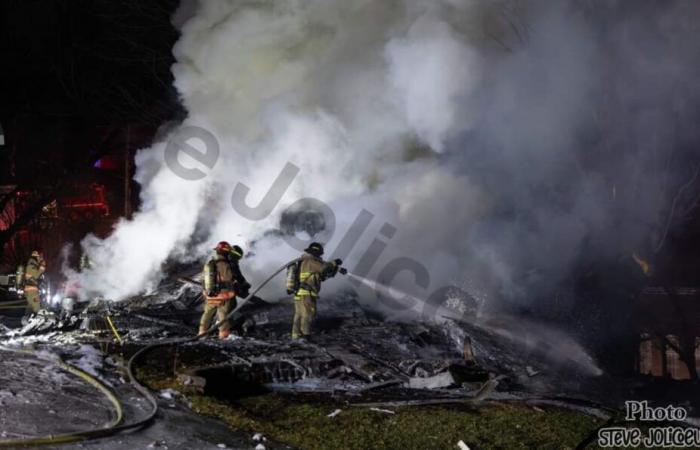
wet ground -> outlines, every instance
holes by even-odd
[[[11,438],[70,432],[100,426],[110,420],[112,414],[109,402],[83,380],[57,368],[50,360],[48,355],[37,355],[4,351],[0,351],[0,428],[3,438]]]
[[[55,355],[45,350],[29,353],[0,350],[0,440],[44,436],[82,431],[102,427],[114,417],[115,409],[102,394],[84,380],[63,370],[55,364]],[[233,431],[220,422],[197,415],[179,400],[164,393],[165,398],[159,395],[159,411],[153,423],[139,430],[98,439],[61,445],[47,446],[43,448],[132,449],[142,448],[183,449],[252,449],[259,445],[250,434]],[[122,403],[127,423],[135,421],[147,414],[149,406],[141,395],[119,378],[116,367],[92,365],[84,359],[91,359],[95,356],[83,347],[63,349],[62,353],[81,357],[67,360],[78,367],[82,366],[112,388]],[[267,441],[263,444],[267,449],[290,448]]]

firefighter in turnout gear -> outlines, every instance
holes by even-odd
[[[204,334],[209,328],[215,313],[219,327],[219,339],[226,339],[230,334],[230,324],[226,317],[236,306],[236,296],[243,298],[247,297],[250,285],[242,274],[239,267],[239,261],[243,256],[243,250],[237,245],[231,246],[228,242],[222,241],[215,248],[214,253],[204,265],[203,284],[205,304],[199,327],[199,335]]]
[[[80,259],[79,264],[79,269],[81,273],[91,269],[92,267],[92,263],[90,259],[90,258],[86,252],[83,252]]]
[[[309,336],[311,332],[311,326],[316,314],[316,307],[322,282],[329,278],[334,277],[338,272],[343,262],[339,259],[329,262],[324,261],[321,257],[324,251],[323,247],[320,243],[312,242],[300,258],[287,268],[287,279],[286,283],[287,293],[294,295],[295,311],[292,332],[292,339],[296,339]]]
[[[40,310],[41,304],[41,290],[44,279],[44,274],[46,269],[46,265],[41,251],[37,250],[32,252],[24,270],[24,278],[23,283],[24,295],[28,303],[28,312],[36,313]]]

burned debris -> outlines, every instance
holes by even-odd
[[[489,380],[499,378],[499,392],[535,393],[546,382],[556,383],[563,393],[575,384],[570,382],[579,368],[569,369],[569,375],[558,374],[554,377],[545,354],[527,353],[521,343],[515,342],[463,321],[445,320],[442,324],[387,322],[372,312],[366,314],[352,293],[338,294],[319,306],[318,332],[303,342],[288,339],[292,310],[288,300],[280,299],[271,303],[257,297],[242,307],[232,318],[233,337],[222,341],[208,339],[182,344],[175,349],[154,351],[177,352],[173,375],[185,387],[195,387],[205,392],[218,392],[221,384],[230,388],[239,382],[243,388],[228,390],[245,396],[257,390],[304,393],[325,392],[360,397],[381,391],[391,398],[423,398],[428,390],[439,396],[467,396],[476,394]],[[135,349],[153,342],[191,336],[197,327],[198,310],[201,306],[201,289],[173,278],[163,281],[160,291],[116,304],[94,301],[78,313],[64,317],[61,312],[43,312],[22,328],[6,333],[5,339],[39,341],[49,345],[59,330],[63,340],[70,336],[77,342],[89,342],[96,339]]]

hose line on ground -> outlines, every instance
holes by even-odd
[[[4,440],[0,440],[0,447],[23,446],[51,445],[75,442],[88,439],[109,436],[117,433],[142,427],[150,423],[158,412],[158,404],[156,399],[147,388],[140,383],[134,373],[134,365],[140,356],[147,352],[156,348],[172,345],[178,345],[195,341],[205,337],[217,329],[223,320],[213,325],[204,333],[191,337],[153,343],[141,348],[130,357],[125,368],[128,376],[130,385],[142,395],[150,404],[151,410],[145,418],[130,424],[122,424],[123,415],[121,403],[109,389],[95,378],[77,368],[62,361],[58,364],[64,369],[81,377],[100,390],[110,401],[114,406],[117,412],[117,416],[113,422],[102,428],[93,430],[41,437]],[[240,307],[253,297],[276,276],[290,265],[299,260],[295,259],[282,266],[260,284],[247,298],[243,300],[228,314],[224,320],[228,320]],[[6,349],[10,351],[32,353],[24,350]],[[1,345],[0,349],[5,349]]]
[[[28,304],[26,300],[15,300],[11,301],[5,302],[0,303],[0,309],[14,309],[25,308],[29,305]]]
[[[34,446],[69,443],[93,437],[97,437],[113,433],[116,427],[120,425],[124,417],[122,404],[113,392],[103,383],[88,373],[68,363],[57,357],[51,361],[65,371],[70,373],[82,379],[95,388],[105,396],[111,404],[114,409],[114,417],[101,428],[99,429],[43,436],[30,438],[4,439],[0,440],[0,447]],[[0,350],[31,355],[34,356],[34,351],[16,349],[0,346]]]

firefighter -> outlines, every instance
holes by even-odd
[[[323,246],[317,242],[312,242],[305,250],[304,254],[293,264],[288,267],[287,276],[287,293],[294,296],[295,311],[292,330],[292,339],[307,338],[311,333],[311,326],[316,314],[316,307],[322,282],[336,275],[342,264],[340,259],[328,262],[321,258],[324,252]]]
[[[79,264],[79,269],[81,273],[86,271],[92,269],[92,263],[87,252],[83,252],[80,259]]]
[[[40,310],[41,304],[41,288],[44,280],[44,276],[46,265],[41,250],[34,250],[31,254],[24,270],[24,294],[28,304],[28,312],[36,313]]]
[[[205,304],[199,327],[199,335],[204,334],[211,325],[212,318],[216,314],[219,325],[219,339],[226,339],[230,334],[230,324],[226,317],[236,306],[236,296],[243,298],[247,297],[250,285],[242,274],[239,267],[239,261],[243,256],[243,250],[237,245],[231,246],[227,241],[220,241],[216,247],[214,253],[204,265],[203,284]]]

